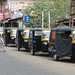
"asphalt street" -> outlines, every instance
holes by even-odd
[[[21,51],[17,51],[17,48],[15,47],[5,47],[6,52],[0,52],[0,75],[75,75],[75,61],[72,61],[68,58],[61,59],[61,60],[57,62],[58,61],[53,61],[53,59],[47,54],[49,53],[42,53],[40,52],[38,53],[34,56],[33,56],[28,52],[26,52],[23,48]]]

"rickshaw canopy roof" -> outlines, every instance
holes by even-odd
[[[73,31],[71,30],[75,29],[75,27],[60,27],[55,29],[57,30],[55,31]]]
[[[4,29],[4,27],[0,27],[0,29]]]
[[[17,30],[19,31],[27,29],[32,29],[30,28],[18,28]]]
[[[6,27],[5,30],[16,29],[18,27]]]
[[[44,29],[51,29],[49,28],[32,28],[31,31],[40,31]]]

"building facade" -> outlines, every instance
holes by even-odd
[[[8,0],[9,6],[10,6],[10,10],[13,11],[20,9],[21,9],[25,6],[27,6],[33,3],[33,0]]]
[[[3,13],[4,17],[3,23],[5,27],[23,27],[23,12],[22,11],[23,7],[33,4],[33,0],[0,0],[1,1],[0,4],[1,8],[0,11]]]

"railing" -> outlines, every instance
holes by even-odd
[[[0,52],[5,52],[5,49],[4,42],[3,38],[0,37]]]

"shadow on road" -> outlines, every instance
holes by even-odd
[[[5,47],[15,47],[16,49],[16,45],[10,44],[9,46],[9,44]]]
[[[49,54],[35,54],[35,56],[44,57],[50,57]]]
[[[60,59],[58,62],[70,63],[75,63],[75,59],[70,59],[66,58],[68,59],[65,58],[64,59]]]
[[[33,56],[44,57],[48,59],[46,60],[54,61],[52,57],[49,57],[51,56],[47,53],[37,53]],[[68,63],[73,63],[71,64],[75,63],[75,59],[65,58],[60,58],[59,61],[55,61],[55,62],[59,62]]]

